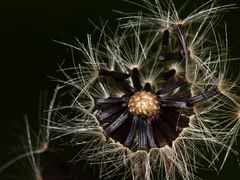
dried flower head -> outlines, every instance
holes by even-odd
[[[81,64],[72,68],[77,76],[73,77],[67,71],[72,69],[63,70],[68,80],[64,82],[66,86],[73,85],[72,94],[74,98],[69,109],[76,109],[76,115],[68,117],[64,114],[66,121],[62,127],[52,127],[66,134],[74,134],[73,143],[77,144],[82,142],[86,144],[79,157],[101,165],[101,176],[105,178],[111,178],[118,175],[125,178],[130,175],[135,179],[148,179],[157,178],[174,179],[180,177],[184,179],[195,179],[194,171],[197,167],[201,167],[200,160],[204,160],[215,168],[215,162],[224,148],[228,148],[227,133],[219,129],[222,121],[207,118],[221,109],[221,103],[225,95],[221,91],[218,84],[219,76],[217,70],[220,66],[220,62],[227,56],[223,49],[219,50],[213,49],[220,45],[215,38],[208,40],[208,37],[216,37],[213,28],[213,24],[216,13],[231,7],[227,6],[214,7],[214,3],[207,3],[184,20],[180,20],[171,1],[166,12],[158,2],[155,7],[159,10],[154,14],[159,13],[158,19],[150,18],[141,15],[129,17],[130,21],[123,25],[124,29],[120,32],[115,33],[113,38],[108,34],[102,33],[102,38],[97,45],[93,46],[90,36],[88,36],[88,45],[69,46],[80,51],[84,57]],[[118,171],[124,167],[125,171]],[[201,147],[208,150],[204,152]],[[154,23],[157,19],[160,23]],[[154,28],[157,24],[159,29]],[[208,158],[208,154],[213,155]],[[206,9],[207,5],[211,6]]]
[[[214,0],[209,1],[198,8],[185,18],[181,19],[172,1],[157,1],[152,2],[143,0],[144,5],[137,4],[151,13],[141,13],[122,18],[120,28],[113,35],[105,32],[106,27],[102,28],[98,43],[94,44],[89,34],[87,46],[78,41],[75,45],[59,42],[70,48],[72,53],[77,50],[81,58],[80,63],[74,62],[74,66],[69,68],[59,68],[65,77],[58,81],[61,85],[57,86],[58,95],[53,97],[57,101],[55,108],[51,105],[49,113],[47,129],[55,132],[56,136],[51,140],[57,140],[67,136],[72,138],[66,144],[82,148],[72,161],[77,161],[82,159],[90,161],[90,163],[99,165],[100,177],[104,179],[118,178],[125,179],[129,177],[135,180],[140,179],[148,180],[153,179],[164,179],[169,180],[180,179],[189,180],[198,179],[194,171],[207,166],[217,170],[216,162],[223,151],[227,150],[221,165],[225,162],[240,128],[240,113],[239,97],[232,89],[238,89],[238,79],[232,83],[227,78],[229,61],[234,60],[228,58],[228,45],[216,34],[215,27],[219,18],[218,13],[232,8],[232,5],[217,6]],[[71,96],[70,104],[68,101]]]

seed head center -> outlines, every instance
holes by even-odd
[[[157,114],[159,112],[160,108],[160,103],[158,100],[156,95],[152,93],[144,91],[139,91],[141,92],[136,92],[130,99],[128,103],[128,107],[129,113],[130,111],[133,115],[146,116],[153,116]]]

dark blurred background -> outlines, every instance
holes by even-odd
[[[89,22],[87,18],[98,24],[100,16],[104,20],[109,19],[111,25],[116,25],[115,18],[120,16],[112,11],[112,9],[127,11],[135,11],[139,8],[121,0],[39,0],[10,0],[0,2],[0,46],[1,44],[0,54],[0,141],[1,152],[0,159],[5,156],[4,153],[9,151],[9,147],[14,148],[20,134],[25,134],[24,121],[23,114],[28,114],[31,126],[37,130],[39,123],[38,119],[39,111],[39,104],[41,97],[40,92],[47,92],[51,94],[56,84],[50,80],[48,76],[56,76],[57,64],[62,62],[66,55],[66,47],[52,41],[53,39],[60,40],[65,40],[76,36],[82,42],[86,42],[86,33],[91,34],[94,30],[93,25]],[[225,14],[223,21],[226,20],[228,27],[228,37],[232,57],[240,57],[240,44],[239,40],[240,26],[240,9],[237,9]],[[220,175],[213,172],[202,172],[198,175],[205,180],[216,179],[220,180],[231,179],[240,179],[240,167],[235,156],[230,156]],[[97,175],[89,168],[82,171],[82,179],[96,179]],[[222,0],[219,4],[236,3],[240,7],[239,0]],[[193,8],[205,1],[191,1],[190,3]],[[236,64],[237,71],[240,64]],[[176,1],[180,6],[179,1]]]

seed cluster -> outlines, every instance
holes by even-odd
[[[133,115],[144,116],[148,116],[148,117],[156,115],[159,112],[160,108],[160,103],[157,99],[156,95],[153,94],[149,92],[143,91],[139,91],[141,92],[136,92],[130,99],[128,103],[128,107],[129,113],[130,111]]]

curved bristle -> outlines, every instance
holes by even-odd
[[[145,131],[146,130],[146,126],[144,121],[141,117],[139,120],[138,127],[138,149],[146,149],[148,148],[147,139],[147,135]]]
[[[166,72],[161,73],[161,76],[163,80],[167,80],[174,76],[176,74],[176,70],[174,69],[172,69]]]
[[[144,87],[144,91],[151,92],[149,91],[153,91],[152,90],[151,84],[147,82],[148,83],[145,83]]]
[[[106,104],[117,104],[126,103],[128,100],[128,98],[124,97],[111,97],[107,98],[95,98],[95,104],[96,106]]]
[[[124,144],[126,147],[130,147],[130,146],[132,143],[135,137],[136,131],[137,131],[138,123],[139,121],[138,116],[134,116],[132,119],[132,121],[131,128],[125,141]]]
[[[169,30],[165,29],[167,30],[164,30],[162,37],[162,45],[163,47],[167,47],[169,43],[169,38],[170,34]]]
[[[183,58],[182,52],[180,51],[176,52],[166,53],[160,53],[159,58],[157,58],[161,61],[165,61],[176,60],[182,60]]]
[[[130,74],[123,73],[121,72],[113,71],[109,71],[101,69],[99,71],[99,76],[108,76],[118,81],[121,80],[123,80],[130,77]]]
[[[116,106],[118,107],[113,107],[108,109],[108,110],[101,112],[98,116],[97,114],[97,118],[100,122],[101,121],[110,117],[114,114],[115,114],[121,111],[122,109],[122,107]],[[126,104],[125,106],[127,106]]]
[[[175,89],[189,84],[186,80],[182,80],[180,81],[179,81],[175,83],[169,85],[157,91],[156,94],[159,95],[166,93]]]
[[[148,118],[146,121],[146,133],[147,135],[148,143],[151,149],[152,148],[157,147],[155,143],[154,138],[152,125],[151,121],[152,123],[152,118]]]
[[[116,120],[104,129],[105,133],[108,135],[109,135],[114,131],[127,119],[129,115],[128,110],[125,110]]]
[[[138,91],[142,90],[141,81],[140,83],[139,75],[140,77],[139,72],[137,68],[134,68],[132,71],[132,76],[131,76],[133,83],[134,88]]]

